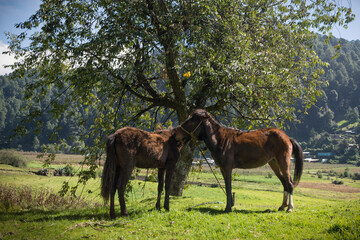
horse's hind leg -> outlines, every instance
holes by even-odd
[[[110,196],[110,217],[111,219],[115,219],[115,211],[114,202],[114,198],[116,190],[116,188],[113,188],[115,189],[111,191]]]
[[[156,205],[156,209],[160,210],[161,208],[161,195],[163,190],[164,180],[164,175],[165,169],[163,168],[159,168],[158,171],[158,193]]]
[[[118,183],[118,190],[119,200],[121,211],[121,216],[128,216],[124,195],[125,194],[126,186],[130,178],[132,173],[133,167],[129,167],[126,169],[121,169],[120,173],[120,177]]]
[[[284,189],[283,200],[282,204],[279,208],[278,210],[281,211],[285,210],[286,207],[288,207],[287,211],[290,212],[292,211],[293,205],[292,192],[293,194],[293,184],[292,186],[289,170],[289,168],[285,166],[279,166],[278,162],[275,159],[271,161],[270,160],[269,164],[272,169],[277,177],[278,177],[282,184]],[[285,164],[280,164],[283,165],[287,165]]]
[[[120,170],[117,166],[115,174],[114,183],[110,192],[110,217],[111,219],[115,219],[115,205],[114,201],[116,190],[118,184],[119,178],[119,174]]]

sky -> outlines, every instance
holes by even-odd
[[[17,34],[22,32],[15,28],[15,24],[22,22],[28,19],[31,15],[35,13],[41,4],[41,0],[0,0],[0,71],[0,75],[4,75],[12,71],[8,68],[4,68],[4,64],[10,64],[14,62],[13,57],[7,55],[1,54],[2,52],[7,51],[8,41],[5,32],[8,32]],[[336,27],[333,30],[333,35],[339,38],[343,38],[350,41],[353,40],[360,40],[360,0],[340,0],[346,7],[349,1],[353,12],[356,15],[355,20],[349,24],[347,29]]]

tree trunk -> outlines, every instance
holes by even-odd
[[[183,191],[187,177],[191,169],[194,151],[195,151],[195,144],[191,141],[183,147],[179,161],[177,162],[173,176],[171,185],[170,190],[170,195],[175,196],[182,196]]]

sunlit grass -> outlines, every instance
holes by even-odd
[[[188,184],[184,190],[183,195],[178,197],[170,196],[170,212],[154,210],[157,192],[157,183],[132,180],[133,191],[128,194],[127,205],[130,216],[125,218],[109,219],[108,214],[109,206],[95,207],[90,204],[95,202],[102,205],[103,201],[99,194],[100,190],[100,178],[90,180],[84,188],[80,188],[77,194],[81,195],[89,202],[87,207],[79,208],[71,207],[62,210],[30,208],[26,210],[5,211],[0,208],[0,232],[4,239],[360,239],[360,194],[356,193],[298,187],[294,191],[294,211],[290,213],[276,211],[282,202],[283,189],[280,182],[274,174],[269,178],[270,167],[264,167],[259,169],[249,170],[235,170],[233,177],[233,191],[236,197],[232,213],[225,214],[226,197],[221,188],[217,184],[213,174],[205,167],[203,172],[194,172],[189,175],[188,181],[196,184]],[[56,192],[60,190],[63,182],[68,180],[70,185],[76,184],[77,177],[37,176],[31,172],[42,167],[40,162],[31,162],[27,168],[16,168],[5,165],[0,165],[0,183],[19,186],[28,185],[34,188],[49,188]],[[331,170],[341,173],[348,167],[352,173],[360,171],[360,169],[349,165],[312,164],[306,164],[301,182],[308,183],[331,185],[331,179],[325,174]],[[360,189],[359,181],[354,181],[347,178],[341,187],[351,187]],[[216,174],[223,186],[223,180],[219,170],[215,168]],[[120,209],[116,198],[116,213],[119,217]],[[150,173],[143,169],[139,174],[143,176]],[[323,177],[319,178],[316,174],[319,170],[323,172]],[[58,163],[51,167],[62,166],[67,163]]]

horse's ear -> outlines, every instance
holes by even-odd
[[[199,112],[199,114],[201,117],[207,119],[205,118],[210,118],[209,112],[208,114],[204,109],[203,111]]]
[[[196,109],[196,110],[192,112],[189,116],[189,118],[195,115],[195,116],[199,116],[199,117],[203,118],[207,119],[205,118],[210,118],[210,115],[205,111],[207,110],[201,109]]]

